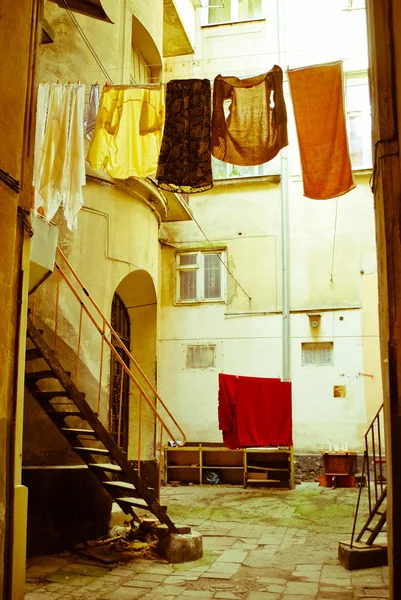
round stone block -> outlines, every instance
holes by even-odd
[[[192,533],[185,534],[177,533],[169,533],[161,537],[156,548],[157,553],[163,558],[174,564],[199,560],[203,555],[203,542],[202,537],[198,532],[192,531]]]

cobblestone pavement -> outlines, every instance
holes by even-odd
[[[293,491],[281,490],[244,489],[237,487],[173,487],[163,488],[161,500],[169,506],[169,515],[178,522],[189,524],[203,535],[204,557],[199,561],[178,565],[139,559],[110,568],[78,562],[76,556],[68,555],[33,557],[28,560],[26,600],[75,600],[86,599],[101,600],[161,600],[187,599],[256,600],[376,600],[388,598],[387,583],[387,567],[382,567],[348,572],[336,561],[338,540],[349,540],[357,489],[322,489],[313,484],[302,484]]]

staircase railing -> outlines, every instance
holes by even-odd
[[[53,346],[53,350],[57,355],[57,346],[59,339],[60,319],[60,292],[62,284],[70,291],[77,304],[79,310],[78,327],[76,334],[75,371],[70,374],[78,388],[80,372],[83,337],[87,338],[83,332],[84,328],[84,315],[86,315],[100,337],[99,368],[97,398],[97,411],[98,417],[100,412],[106,347],[120,365],[122,370],[119,385],[119,405],[117,435],[116,443],[121,446],[122,428],[122,404],[124,385],[132,383],[139,393],[137,444],[137,450],[138,474],[140,474],[142,435],[143,404],[147,405],[153,413],[156,423],[156,429],[153,438],[153,447],[155,456],[159,450],[159,469],[162,456],[163,442],[163,434],[168,434],[168,439],[178,446],[183,446],[186,442],[185,433],[172,414],[145,373],[97,304],[60,248],[58,246],[56,255],[55,270],[55,292]],[[116,350],[112,342],[113,338],[117,341],[123,356]],[[35,320],[35,300],[33,296],[31,312]],[[46,314],[49,314],[49,297],[46,295]],[[173,427],[179,432],[179,437],[172,432]],[[70,316],[73,309],[68,304]]]
[[[385,497],[386,487],[386,482],[385,473],[383,467],[386,461],[385,457],[384,434],[383,403],[375,415],[364,436],[365,446],[363,462],[362,475],[360,480],[358,497],[355,512],[350,546],[353,546],[358,515],[360,509],[360,505],[362,490],[366,479],[366,486],[368,495],[369,519],[371,519],[377,506],[382,503]],[[360,533],[356,538],[357,543],[362,538]]]

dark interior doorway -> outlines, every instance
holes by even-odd
[[[110,385],[110,431],[117,444],[119,436],[119,444],[122,450],[127,452],[128,446],[129,404],[129,378],[125,371],[123,375],[123,367],[114,354],[111,355]],[[131,350],[131,333],[130,320],[127,308],[118,294],[115,293],[113,298],[111,316],[111,325],[127,348]],[[112,342],[113,346],[124,362],[129,368],[129,359],[123,349],[119,341],[113,335]],[[121,417],[120,436],[118,423],[120,407],[121,400]],[[124,377],[122,393],[121,395],[121,378]]]

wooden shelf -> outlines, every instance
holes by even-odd
[[[238,469],[243,470],[243,467],[241,466],[225,466],[219,465],[221,466],[211,465],[203,465],[202,468],[205,469],[211,469],[209,470],[218,469]]]
[[[249,448],[233,450],[229,450],[221,443],[201,443],[189,442],[183,447],[175,447],[167,446],[164,450],[164,483],[177,482],[203,484],[203,476],[206,471],[217,471],[221,484],[230,484],[247,486],[249,484],[266,484],[270,486],[293,489],[294,485],[293,448],[286,447],[270,448]],[[270,471],[274,478],[269,478]]]
[[[168,465],[167,468],[170,469],[198,469],[200,468],[199,465]]]

